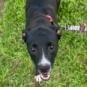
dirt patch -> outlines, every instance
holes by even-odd
[[[0,17],[2,14],[2,10],[4,6],[4,0],[0,0]]]

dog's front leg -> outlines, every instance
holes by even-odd
[[[42,80],[40,73],[36,70],[35,78],[36,82],[39,82],[39,84]]]

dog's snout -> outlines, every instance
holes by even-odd
[[[48,65],[39,65],[38,67],[41,72],[48,72],[49,71],[51,66],[47,64]]]

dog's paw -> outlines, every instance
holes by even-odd
[[[42,80],[40,75],[36,75],[35,78],[36,82],[39,82],[39,84]]]

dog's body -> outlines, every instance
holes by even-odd
[[[54,62],[54,59],[56,55],[58,49],[58,45],[57,43],[60,37],[61,36],[57,34],[58,29],[59,30],[57,26],[56,25],[56,15],[57,9],[59,5],[56,4],[59,4],[60,0],[27,0],[26,5],[26,25],[25,29],[26,28],[23,34],[23,38],[24,40],[27,44],[27,48],[31,56],[31,58],[33,61],[36,67],[36,76],[37,76],[36,80],[40,81],[41,79],[46,80],[49,78],[49,73]]]

